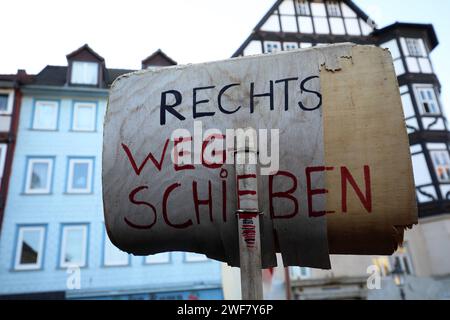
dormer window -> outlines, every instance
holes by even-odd
[[[72,62],[71,79],[71,84],[90,85],[98,85],[98,76],[99,66],[97,62],[74,61]]]

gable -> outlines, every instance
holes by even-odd
[[[81,47],[73,52],[67,55],[67,60],[70,61],[83,61],[96,62],[100,63],[104,62],[104,58],[102,57],[98,54],[86,44]]]
[[[177,64],[177,62],[172,59],[160,49],[142,61],[142,69],[144,69],[150,67],[161,67],[172,66]]]
[[[283,0],[277,2],[257,27],[260,31],[279,32],[294,32],[307,33],[353,35],[366,35],[373,31],[367,23],[368,17],[355,5],[350,1],[346,1],[306,0]]]
[[[300,47],[302,38],[312,38],[319,35],[326,42],[326,37],[330,37],[329,43],[335,42],[331,37],[363,37],[370,35],[374,30],[374,23],[365,13],[350,0],[331,1],[327,0],[278,0],[257,25],[252,34],[234,56],[239,55],[245,55],[262,53],[267,51],[261,40],[280,40],[276,38],[282,38],[288,43],[287,47],[291,48]],[[277,49],[284,50],[285,45],[280,43]],[[251,42],[259,37],[259,41]]]

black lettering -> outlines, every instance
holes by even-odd
[[[216,113],[214,112],[197,112],[197,105],[202,104],[209,102],[209,100],[203,100],[197,101],[197,91],[204,90],[214,89],[216,87],[214,86],[209,86],[205,87],[201,87],[195,88],[193,90],[193,115],[194,119],[202,117],[212,116]]]
[[[228,89],[229,89],[236,86],[240,86],[240,83],[235,83],[233,84],[227,85],[222,88],[219,93],[218,98],[218,107],[221,112],[225,114],[232,114],[238,111],[241,107],[242,106],[239,106],[235,109],[233,111],[225,110],[227,109],[223,108],[222,101],[222,97]]]
[[[177,118],[182,121],[186,119],[183,115],[182,115],[173,109],[182,103],[182,95],[179,91],[175,90],[168,90],[170,91],[163,92],[161,96],[160,118],[160,125],[165,125],[166,123],[166,110]],[[171,105],[167,105],[167,95],[170,94],[174,96],[175,98],[175,103]]]
[[[288,111],[289,109],[289,82],[292,81],[296,81],[300,78],[285,78],[287,79],[283,79],[275,81],[275,83],[284,83],[284,90],[285,106],[285,110]]]
[[[319,92],[311,90],[305,88],[306,83],[311,80],[316,78],[320,78],[317,76],[312,76],[307,78],[302,81],[300,86],[302,94],[304,92],[311,93],[315,94],[319,99],[319,102],[316,107],[312,108],[309,108],[303,105],[304,104],[300,101],[298,104],[302,110],[307,111],[312,111],[316,110],[320,108],[322,104],[322,96]]]
[[[251,84],[250,95],[250,113],[254,113],[254,107],[255,103],[254,98],[259,97],[269,97],[270,99],[270,110],[274,110],[274,97],[273,88],[274,82],[272,81],[270,81],[270,92],[268,93],[256,94],[254,93],[255,89],[255,83],[252,82]]]

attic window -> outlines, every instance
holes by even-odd
[[[309,4],[308,1],[304,0],[297,0],[297,2],[298,14],[302,16],[309,16],[310,14]]]
[[[341,16],[341,12],[339,2],[333,1],[327,3],[328,12],[329,16],[334,17],[339,17]]]
[[[75,61],[72,63],[71,78],[71,84],[94,85],[98,85],[98,70],[99,68],[98,63],[92,62],[87,62]]]

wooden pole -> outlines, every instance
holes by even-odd
[[[251,144],[247,148],[236,151],[235,162],[236,169],[237,199],[238,203],[237,210],[239,238],[240,260],[242,300],[263,300],[263,295],[261,261],[260,218],[260,213],[258,203],[257,160],[257,149],[255,144],[256,140],[249,139]]]

